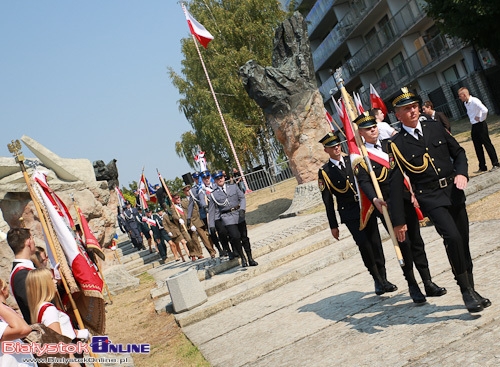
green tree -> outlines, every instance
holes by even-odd
[[[214,37],[207,49],[199,47],[237,154],[241,164],[248,168],[254,162],[259,162],[263,157],[261,148],[267,145],[261,140],[269,137],[259,133],[264,129],[265,119],[262,111],[247,94],[242,85],[238,72],[240,66],[252,59],[263,65],[270,65],[273,46],[274,32],[279,23],[283,21],[286,15],[278,0],[191,0],[188,6],[190,12]],[[193,130],[183,134],[180,142],[176,143],[176,154],[185,158],[191,167],[196,168],[194,157],[199,145],[203,150],[210,169],[229,169],[229,161],[234,166],[234,158],[197,52],[192,37],[181,40],[181,47],[184,58],[182,62],[182,77],[169,67],[169,75],[174,85],[183,97],[178,101],[180,111],[184,113]]]
[[[500,60],[500,25],[499,21],[500,13],[500,2],[495,0],[427,0],[428,6],[428,15],[436,21],[436,23],[445,34],[458,37],[467,42],[472,43],[475,47],[489,50],[497,60]]]

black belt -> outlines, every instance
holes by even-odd
[[[236,205],[238,206],[231,208],[227,210],[221,211],[221,213],[226,213],[235,211],[240,209],[240,205]]]
[[[455,175],[439,179],[438,181],[434,181],[426,183],[419,183],[412,185],[414,186],[414,190],[432,190],[444,188],[446,187],[450,184],[454,182]]]

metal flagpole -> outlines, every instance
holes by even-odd
[[[238,158],[231,138],[225,121],[222,113],[215,93],[213,87],[200,51],[195,37],[193,34],[191,34],[198,54],[208,83],[213,97],[220,117],[227,137],[239,171],[246,188],[245,193],[250,193],[251,191],[249,187],[244,174]]]
[[[371,180],[378,198],[384,200],[374,171],[373,170],[366,148],[362,141],[358,131],[357,125],[353,122],[356,118],[355,110],[352,99],[345,87],[343,81],[341,67],[335,73],[335,80],[338,85],[347,110],[347,114],[355,135],[356,143],[366,163]],[[391,237],[398,261],[401,266],[404,266],[404,260],[398,243],[394,231],[387,207],[388,206],[382,205],[382,213],[387,225],[387,229]]]

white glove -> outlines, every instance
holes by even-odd
[[[80,330],[75,330],[77,339],[89,340],[89,333],[88,329],[78,329]]]
[[[181,218],[180,217],[179,222],[182,226],[184,224],[184,220]]]
[[[61,280],[61,275],[59,271],[60,264],[58,263],[57,263],[54,268],[53,270],[54,274],[54,279],[57,280]]]
[[[196,232],[196,228],[193,224],[193,226],[190,227],[192,228],[190,228],[192,232]]]
[[[170,237],[174,237],[173,236],[172,232],[168,232],[168,236]]]

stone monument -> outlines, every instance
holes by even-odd
[[[332,129],[326,119],[322,97],[316,85],[312,59],[305,21],[300,13],[295,12],[293,16],[282,23],[276,30],[272,58],[272,66],[264,67],[251,60],[240,68],[240,74],[245,88],[249,95],[263,110],[267,122],[273,129],[278,140],[283,145],[285,153],[289,159],[291,169],[299,184],[296,190],[294,199],[291,206],[282,216],[289,216],[316,205],[322,201],[316,181],[318,170],[328,159],[328,155],[324,152],[323,146],[317,142]]]

